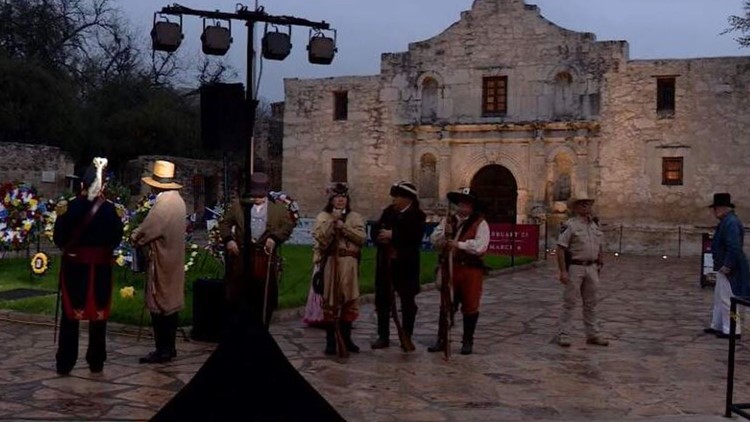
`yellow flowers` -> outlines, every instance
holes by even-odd
[[[127,264],[125,263],[127,263],[124,255],[120,254],[116,259],[115,261],[118,266],[123,267]]]
[[[42,252],[38,252],[33,256],[31,260],[31,264],[32,270],[35,275],[43,275],[48,269],[48,265],[49,261],[47,255]]]
[[[120,296],[125,299],[130,299],[134,298],[135,290],[133,286],[127,286],[120,289]]]

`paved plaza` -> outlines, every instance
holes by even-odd
[[[346,361],[323,356],[324,332],[318,329],[304,328],[297,318],[273,325],[272,332],[291,362],[348,421],[614,421],[643,419],[659,421],[722,421],[726,368],[727,342],[702,333],[709,315],[712,291],[698,287],[699,258],[611,257],[603,271],[599,313],[605,335],[612,343],[606,348],[586,345],[578,311],[572,347],[564,350],[552,342],[562,298],[553,260],[521,270],[496,275],[487,279],[473,356],[459,356],[461,328],[460,317],[453,333],[453,358],[446,363],[440,355],[425,352],[434,339],[439,297],[433,289],[420,294],[416,336],[417,351],[408,355],[401,352],[394,332],[391,348],[372,352],[368,347],[376,330],[372,305],[365,305],[353,338],[364,350]],[[142,366],[136,360],[150,349],[150,339],[138,341],[131,335],[109,335],[109,359],[102,374],[90,374],[82,356],[70,377],[58,377],[54,371],[54,348],[49,320],[34,318],[32,324],[9,322],[19,315],[4,313],[0,322],[0,420],[146,420],[193,376],[214,346],[195,342],[178,342],[179,359],[165,366]],[[750,350],[739,347],[737,399],[750,402]]]

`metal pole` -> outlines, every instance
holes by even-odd
[[[548,227],[549,227],[547,218],[546,220],[545,218],[545,224],[544,228],[545,234],[544,243],[545,251],[544,256],[545,262],[548,258]]]
[[[730,418],[732,414],[731,410],[733,397],[734,378],[735,360],[735,339],[736,327],[737,301],[732,297],[730,309],[730,329],[728,363],[727,386],[726,394],[725,417]]]
[[[252,238],[252,229],[251,225],[252,213],[252,204],[250,192],[251,179],[252,175],[252,162],[253,158],[252,149],[252,135],[248,143],[248,150],[246,153],[246,174],[243,199],[244,229],[243,243],[242,247],[244,274],[245,281],[251,286],[255,286],[252,282],[253,273]],[[254,61],[255,57],[254,42],[254,21],[248,20],[246,24],[247,26],[247,74],[246,97],[246,104],[248,115],[248,132],[251,134],[254,128],[255,120],[254,75]],[[257,303],[253,298],[242,298],[248,299],[251,313],[250,317],[258,320],[252,322],[263,323],[264,316],[257,314],[263,310],[258,308]],[[256,293],[251,290],[250,293]]]
[[[623,229],[623,225],[621,224],[620,228],[619,239],[618,254],[622,254],[622,247]]]
[[[682,235],[681,226],[678,226],[678,258],[681,258],[681,245]]]

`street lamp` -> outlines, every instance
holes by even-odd
[[[332,62],[337,51],[336,40],[337,35],[336,30],[332,30],[334,34],[333,38],[325,36],[322,31],[316,29],[314,33],[311,28],[310,33],[309,43],[307,48],[308,52],[308,61],[313,64],[330,65]]]
[[[178,15],[180,19],[180,23],[170,22],[166,17],[162,16],[165,20],[161,21],[157,21],[158,13],[154,13],[154,24],[151,32],[152,44],[153,50],[168,52],[173,52],[178,49],[184,36],[181,29],[182,25],[182,15]]]
[[[204,18],[203,23],[203,32],[201,36],[202,46],[202,50],[204,54],[222,56],[227,53],[233,40],[231,33],[231,20],[228,21],[228,27],[222,27],[218,21],[215,21],[215,25],[207,26]]]

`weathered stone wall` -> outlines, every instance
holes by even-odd
[[[214,200],[223,201],[223,165],[221,161],[191,159],[165,156],[142,156],[127,163],[123,180],[131,188],[131,192],[137,192],[138,196],[148,193],[150,188],[141,182],[141,178],[152,174],[154,162],[158,160],[166,160],[175,163],[176,169],[175,177],[177,182],[184,187],[180,191],[189,213],[197,213],[200,217],[204,211],[204,207],[213,205]],[[232,175],[241,174],[239,168],[229,169]]]
[[[331,160],[335,158],[348,158],[348,180],[354,208],[363,211],[367,217],[374,218],[382,207],[389,202],[388,193],[390,185],[397,180],[400,174],[408,175],[412,169],[398,169],[400,149],[395,138],[396,127],[392,124],[380,98],[381,82],[378,76],[347,77],[312,80],[289,79],[285,81],[286,96],[284,118],[284,139],[283,190],[298,200],[303,216],[315,216],[326,203],[325,190],[331,181],[332,171]],[[338,91],[348,91],[348,120],[334,120],[334,93]]]
[[[715,220],[707,208],[714,192],[731,192],[738,207],[738,214],[746,223],[750,218],[750,192],[746,187],[750,172],[750,95],[750,57],[704,59],[631,61],[624,72],[608,74],[602,114],[601,185],[598,194],[598,211],[605,219],[628,225],[713,225]],[[657,76],[676,76],[675,112],[673,118],[659,118],[656,108]],[[684,157],[684,184],[677,186],[662,186],[662,157]]]
[[[0,142],[0,183],[22,181],[33,185],[41,196],[45,198],[56,198],[70,188],[66,184],[66,176],[74,175],[74,163],[71,157],[59,148],[50,146]]]

